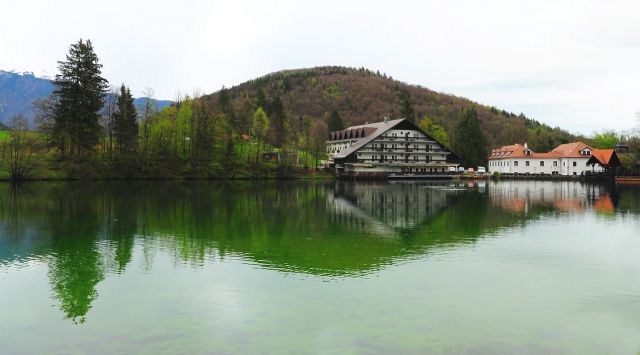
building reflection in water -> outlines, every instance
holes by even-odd
[[[176,264],[187,262],[195,268],[230,254],[246,259],[252,264],[284,272],[294,272],[333,277],[352,277],[374,272],[385,266],[407,258],[423,257],[435,249],[472,243],[502,228],[519,225],[546,213],[564,212],[571,213],[638,213],[640,209],[640,189],[634,187],[616,188],[612,186],[563,182],[515,181],[397,182],[383,184],[333,182],[321,184],[222,184],[217,182],[195,183],[110,183],[106,184],[64,183],[33,184],[18,188],[0,185],[0,269],[36,261],[47,265],[53,295],[68,318],[82,324],[98,294],[97,285],[110,275],[126,273],[129,264],[138,262],[150,273],[155,254],[162,253],[176,258]]]
[[[391,236],[410,231],[423,224],[431,217],[443,211],[465,189],[458,184],[447,182],[418,183],[412,182],[394,182],[385,184],[345,183],[341,182],[336,184],[336,188],[327,192],[327,202],[332,223],[339,223],[349,227],[361,229],[372,234],[383,236]]]
[[[493,205],[509,211],[527,213],[534,207],[550,207],[558,211],[571,212],[582,212],[592,208],[601,211],[613,212],[615,208],[615,194],[611,185],[601,184],[587,184],[565,181],[561,182],[543,181],[503,181],[503,182],[491,184],[490,200]]]

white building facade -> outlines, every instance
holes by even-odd
[[[342,131],[332,132],[329,140],[326,144],[329,163],[339,176],[349,176],[386,175],[390,177],[399,176],[416,176],[445,175],[449,173],[450,167],[457,167],[454,157],[448,149],[406,119],[399,119],[350,127]]]
[[[601,172],[602,168],[599,166],[594,167],[586,165],[594,150],[583,142],[575,142],[558,146],[548,153],[537,153],[528,148],[527,144],[522,145],[518,144],[507,146],[492,150],[492,154],[488,158],[489,164],[488,169],[490,173],[498,172],[502,174],[533,174],[566,175],[582,175],[591,171]]]

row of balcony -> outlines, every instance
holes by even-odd
[[[381,152],[394,153],[400,153],[404,152],[415,153],[430,153],[449,154],[450,152],[444,149],[422,149],[408,148],[410,149],[404,148],[364,148],[359,150],[358,149],[358,153],[377,153]]]

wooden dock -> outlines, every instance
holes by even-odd
[[[625,184],[640,184],[640,176],[630,176],[628,177],[616,177],[615,180],[616,183]]]

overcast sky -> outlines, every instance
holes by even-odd
[[[146,87],[154,88],[157,98],[172,99],[178,91],[190,93],[195,89],[208,93],[270,72],[286,69],[326,65],[361,66],[387,73],[397,79],[526,115],[551,125],[586,134],[606,128],[625,129],[635,126],[640,105],[640,1],[565,1],[559,0],[513,1],[486,0],[394,1],[196,1],[128,1],[9,0],[1,4],[0,39],[0,65],[5,68],[15,67],[56,73],[57,61],[63,59],[70,44],[81,38],[90,38],[103,65],[103,74],[114,85],[124,82],[139,96]]]

